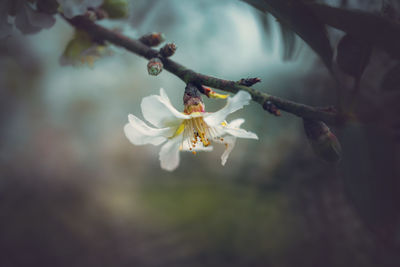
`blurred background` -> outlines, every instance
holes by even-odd
[[[314,266],[400,266],[399,181],[399,136],[373,122],[332,129],[342,142],[343,158],[339,164],[326,163],[315,156],[305,136],[301,120],[289,114],[275,118],[253,103],[227,119],[246,118],[244,128],[258,134],[260,141],[239,139],[225,167],[219,163],[223,148],[216,146],[212,153],[182,154],[180,167],[172,173],[161,170],[158,158],[159,147],[131,145],[122,131],[130,112],[141,118],[140,103],[143,97],[158,93],[160,87],[165,88],[175,106],[183,110],[182,95],[185,85],[175,76],[165,71],[155,78],[147,75],[146,60],[116,47],[110,48],[113,55],[97,60],[93,66],[60,66],[59,60],[74,30],[58,16],[55,26],[36,35],[23,36],[16,32],[0,44],[0,266]],[[130,20],[117,23],[101,22],[108,27],[120,27],[130,37],[137,38],[149,32],[164,32],[168,41],[176,42],[178,49],[172,59],[199,72],[232,80],[249,77],[260,77],[263,82],[254,86],[259,90],[308,104],[322,106],[335,104],[335,82],[316,54],[300,39],[270,16],[265,16],[244,2],[229,0],[213,1],[144,0],[131,2]],[[361,84],[364,93],[359,109],[366,111],[373,105],[376,120],[386,120],[399,114],[388,107],[389,103],[396,106],[398,88],[389,94],[381,94],[381,82],[387,71],[397,63],[382,51],[375,49]],[[325,1],[331,5],[362,9],[374,13],[381,11],[382,1]],[[224,100],[205,100],[208,111],[214,111],[224,106]],[[340,31],[328,29],[334,48],[343,35]]]

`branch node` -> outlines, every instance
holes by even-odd
[[[147,46],[152,47],[157,46],[160,44],[165,41],[165,35],[159,32],[158,33],[154,32],[154,33],[147,34],[143,36],[139,39],[139,41]]]
[[[243,78],[237,82],[239,83],[237,84],[245,86],[250,87],[257,83],[261,82],[261,79],[256,77],[255,78],[251,78],[247,77],[249,78]]]
[[[281,112],[280,111],[275,104],[274,105],[271,101],[267,100],[268,101],[265,101],[263,105],[263,109],[276,116],[281,116]]]
[[[173,43],[167,43],[167,44],[163,46],[160,50],[160,52],[161,56],[166,57],[171,57],[175,52],[177,48],[175,44]]]

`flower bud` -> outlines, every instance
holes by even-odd
[[[263,105],[263,109],[276,116],[281,116],[281,112],[280,111],[275,104],[274,105],[271,101],[267,100],[268,101],[265,101]]]
[[[175,44],[173,43],[169,43],[167,44],[163,47],[160,50],[161,55],[164,57],[168,57],[172,56],[175,52],[177,48]]]
[[[119,19],[128,17],[129,13],[129,4],[127,0],[105,0],[102,6],[100,7],[103,9],[107,12],[109,18],[114,19]]]
[[[165,36],[161,33],[151,33],[146,35],[145,35],[140,38],[139,41],[146,45],[151,47],[156,46],[157,46],[163,42],[164,40],[165,42]]]
[[[183,100],[184,104],[184,111],[186,114],[190,114],[194,112],[203,112],[205,111],[205,107],[202,99],[201,94],[197,87],[193,84],[192,83],[188,83],[185,89]]]
[[[339,161],[341,157],[341,146],[336,136],[332,133],[327,125],[323,122],[319,121],[304,119],[303,121],[305,132],[310,143],[315,153],[320,157],[325,160],[329,162],[334,162],[334,163]]]
[[[147,67],[148,72],[150,75],[157,76],[163,69],[163,64],[159,58],[153,58],[148,62]]]

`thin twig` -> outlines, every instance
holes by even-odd
[[[253,100],[263,106],[268,100],[279,109],[303,118],[323,121],[329,124],[336,124],[342,122],[343,117],[339,115],[334,108],[329,108],[314,107],[298,103],[262,92],[246,86],[240,85],[239,82],[221,79],[196,72],[168,58],[162,57],[158,50],[153,49],[134,39],[125,36],[119,33],[110,30],[99,25],[84,17],[77,17],[67,20],[71,25],[80,30],[84,30],[96,40],[101,41],[107,41],[113,44],[124,48],[134,53],[147,59],[157,57],[161,59],[165,69],[178,77],[187,84],[190,82],[197,83],[225,91],[235,93],[241,90],[248,91],[251,95]]]

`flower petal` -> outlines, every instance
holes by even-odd
[[[245,119],[241,118],[237,119],[236,119],[230,122],[227,127],[232,128],[239,128],[245,121]]]
[[[179,155],[181,140],[182,142],[182,138],[183,137],[179,136],[172,139],[169,139],[162,147],[159,154],[160,164],[161,162],[161,168],[168,171],[172,171],[176,169],[178,167],[180,159]]]
[[[244,91],[239,91],[235,96],[231,98],[231,97],[228,98],[227,103],[222,109],[214,113],[210,113],[206,115],[204,119],[208,125],[214,126],[218,125],[225,120],[228,115],[240,109],[245,105],[249,104],[250,99],[251,101],[251,96],[248,92]]]
[[[126,136],[130,142],[136,145],[142,145],[146,144],[159,145],[167,140],[167,137],[172,136],[175,130],[174,128],[169,128],[157,129],[150,127],[140,119],[130,114],[128,117],[129,119],[129,123],[125,125],[124,130]]]
[[[254,133],[247,131],[243,129],[237,128],[232,128],[226,127],[225,130],[225,132],[233,136],[240,138],[254,139],[258,140],[258,136]]]
[[[160,92],[160,96],[156,95],[152,95],[144,98],[141,103],[142,112],[145,119],[155,126],[161,128],[171,126],[176,126],[180,124],[184,118],[189,120],[190,116],[183,114],[174,108],[172,105],[163,89],[161,87]]]
[[[202,142],[198,142],[194,148],[193,146],[191,151],[190,149],[189,142],[191,142],[191,140],[189,139],[187,139],[182,142],[182,146],[180,147],[181,151],[190,152],[196,151],[197,152],[202,151],[209,152],[213,150],[213,147],[211,146],[204,146]]]
[[[226,163],[229,156],[235,145],[236,141],[236,137],[232,136],[228,136],[224,138],[225,150],[222,155],[221,158],[221,164],[224,166]]]
[[[170,102],[169,98],[164,89],[162,88],[160,88],[160,97],[166,101]]]

